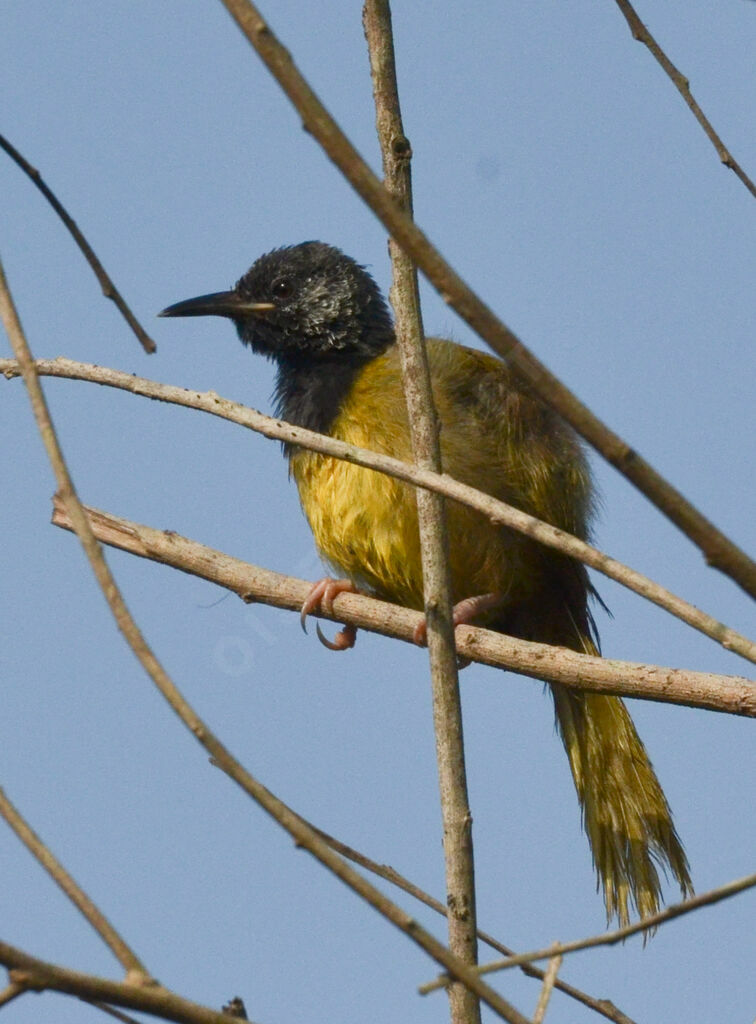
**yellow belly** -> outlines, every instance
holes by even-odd
[[[443,470],[456,478],[560,524],[559,472],[570,469],[576,450],[567,452],[561,470],[557,460],[538,458],[538,441],[524,436],[518,419],[520,396],[511,390],[509,373],[500,361],[447,342],[430,340],[429,348],[435,397],[441,428]],[[412,487],[377,472],[300,449],[291,459],[291,470],[320,554],[336,570],[385,599],[422,609],[423,589],[415,494]],[[540,583],[543,551],[520,535],[492,525],[483,515],[448,500],[451,572],[454,600],[489,591],[505,592],[514,604],[530,596]],[[346,442],[411,461],[410,442],[397,350],[392,349],[362,369],[329,432]],[[482,375],[491,382],[491,401],[482,401],[478,386]],[[587,478],[578,453],[576,482],[587,492]]]

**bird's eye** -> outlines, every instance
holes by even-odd
[[[273,282],[271,290],[275,297],[283,299],[290,297],[293,291],[293,286],[291,282],[288,278],[279,278]]]

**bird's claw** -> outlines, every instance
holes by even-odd
[[[339,594],[347,592],[357,592],[351,581],[345,579],[339,580],[327,577],[320,580],[314,584],[302,606],[300,616],[300,623],[305,633],[307,632],[306,624],[307,616],[320,610],[329,615],[333,614],[333,602]],[[318,624],[316,628],[317,635],[321,643],[329,649],[335,651],[347,650],[355,645],[357,628],[347,624],[331,641],[326,638]]]
[[[335,636],[333,641],[329,640],[322,631],[319,622],[316,626],[316,633],[322,645],[332,651],[341,651],[350,649],[355,645],[356,639],[357,628],[350,624],[346,624]]]

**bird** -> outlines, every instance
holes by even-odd
[[[273,361],[277,370],[274,397],[275,414],[289,423],[411,462],[411,442],[396,335],[387,303],[368,270],[333,245],[309,241],[277,248],[259,257],[231,290],[199,296],[167,307],[161,317],[216,316],[232,319],[243,345]],[[506,361],[445,339],[428,338],[427,350],[444,473],[585,540],[590,538],[596,500],[587,457],[577,434]],[[576,690],[549,682],[558,732],[565,748],[608,917],[626,926],[633,910],[643,919],[659,911],[663,899],[660,872],[675,879],[684,898],[693,892],[688,862],[664,793],[624,702],[618,697]],[[305,604],[302,615],[330,605],[339,589],[355,588],[406,607],[423,610],[423,581],[415,493],[411,485],[374,471],[286,443],[283,450],[320,555],[345,581],[320,581]],[[457,620],[473,613],[475,623],[512,636],[599,655],[599,640],[590,602],[598,598],[583,564],[506,527],[491,523],[483,514],[447,498],[450,573]],[[333,646],[351,646],[354,632],[346,631]]]

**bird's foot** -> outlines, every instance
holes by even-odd
[[[358,593],[357,589],[351,581],[346,579],[339,580],[326,576],[314,584],[301,608],[300,620],[303,630],[307,632],[306,623],[307,617],[311,614],[322,611],[330,615],[333,614],[333,602],[340,593]],[[315,630],[321,643],[330,650],[339,651],[350,649],[355,645],[357,630],[355,626],[347,624],[338,632],[332,641],[326,638],[318,624]]]
[[[453,615],[452,622],[454,628],[458,625],[471,624],[478,616],[499,606],[503,602],[504,596],[500,591],[466,598],[456,604],[452,611]],[[413,641],[420,646],[427,646],[427,622],[424,616],[413,632]]]

